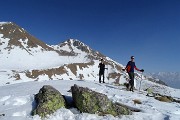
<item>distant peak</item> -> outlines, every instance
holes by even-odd
[[[84,44],[84,43],[77,39],[69,39],[65,41],[64,40],[63,45],[65,43],[66,44],[78,46],[81,45],[86,46],[88,46]],[[61,42],[61,44],[62,44],[62,43]]]
[[[19,27],[16,23],[12,22],[0,22],[1,27],[2,25],[6,25],[15,26]]]
[[[8,24],[12,24],[12,22],[0,22],[0,25]]]
[[[83,43],[79,40],[75,39],[68,39],[67,41],[68,43],[72,43],[76,42]]]

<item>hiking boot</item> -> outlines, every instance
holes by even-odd
[[[130,87],[130,91],[134,92],[132,87],[131,89]]]

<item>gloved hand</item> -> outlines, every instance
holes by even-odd
[[[125,71],[125,69],[122,69],[122,71]]]
[[[139,70],[142,72],[144,72],[144,69]]]

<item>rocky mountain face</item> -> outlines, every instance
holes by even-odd
[[[22,28],[15,24],[16,23],[8,22],[10,23],[5,23],[0,25],[0,33],[3,35],[2,38],[8,39],[6,40],[7,44],[4,49],[8,49],[10,51],[14,48],[13,46],[19,47],[26,50],[26,51],[30,53],[31,49],[29,48],[37,48],[39,45],[41,48],[41,50],[53,50],[53,49],[49,47],[44,43],[33,36],[31,35],[26,31]],[[4,43],[6,42],[1,40],[1,45],[6,44]]]
[[[68,54],[65,54],[66,56],[71,55],[77,56],[77,55],[82,53],[82,52],[86,53],[86,56],[85,57],[92,60],[94,59],[95,60],[99,60],[100,58],[104,58],[105,56],[97,51],[96,51],[92,49],[87,45],[78,40],[69,39],[69,40],[63,42],[58,45],[52,45],[53,48],[58,51],[63,51],[63,52]],[[76,52],[77,51],[79,52]]]
[[[63,42],[57,45],[48,45],[31,35],[25,30],[14,23],[10,22],[0,23],[0,55],[1,53],[0,62],[1,60],[0,69],[1,69],[0,74],[3,74],[3,78],[8,78],[9,81],[6,83],[11,83],[11,81],[18,80],[37,80],[48,79],[52,80],[56,79],[69,79],[74,80],[72,79],[89,80],[98,80],[98,74],[99,68],[98,70],[99,59],[103,58],[108,69],[106,72],[106,79],[108,82],[120,77],[120,73],[123,66],[104,55],[99,52],[92,49],[87,45],[78,40],[70,39]]]

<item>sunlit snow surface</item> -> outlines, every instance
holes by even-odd
[[[143,119],[150,120],[180,120],[180,104],[175,102],[169,103],[161,102],[156,100],[152,97],[148,97],[144,94],[137,90],[134,92],[126,91],[123,86],[116,86],[109,84],[101,84],[96,81],[69,80],[56,80],[52,81],[42,81],[40,82],[36,81],[20,83],[10,85],[2,86],[0,88],[0,114],[5,114],[5,116],[0,116],[0,119],[5,120],[40,120],[40,117],[36,115],[32,117],[30,114],[33,107],[35,103],[34,98],[34,94],[38,93],[39,89],[44,85],[50,85],[58,90],[64,95],[72,97],[70,92],[68,92],[73,85],[76,84],[83,87],[87,87],[93,90],[107,95],[109,99],[115,102],[119,102],[142,110],[142,112],[134,112],[133,115],[129,115],[118,117],[114,117],[110,115],[104,116],[100,116],[93,114],[83,113],[79,113],[75,108],[69,109],[62,108],[58,110],[47,118],[45,119],[50,120],[121,120],[145,120]],[[167,87],[165,88],[168,93],[175,97],[180,97],[180,89],[174,89]],[[143,104],[134,104],[133,99],[139,99]],[[162,90],[163,93],[165,90]]]

